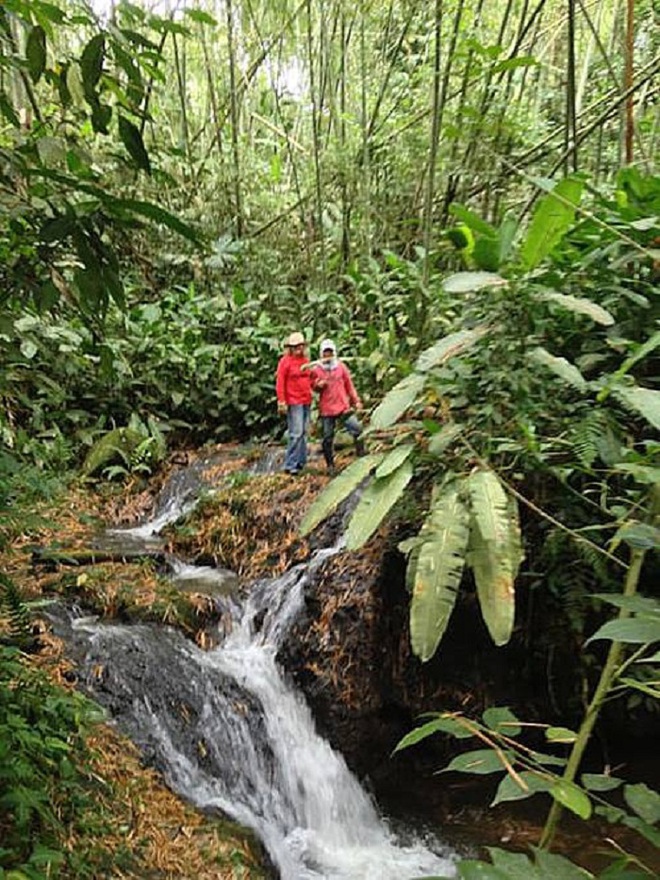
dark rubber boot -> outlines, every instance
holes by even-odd
[[[357,456],[364,456],[366,451],[365,446],[364,440],[360,437],[355,437],[355,448]]]

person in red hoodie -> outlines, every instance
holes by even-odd
[[[284,469],[287,473],[298,474],[304,467],[307,460],[307,431],[309,423],[312,398],[311,372],[303,367],[310,362],[305,353],[305,338],[300,332],[293,332],[286,341],[287,351],[278,363],[276,377],[276,390],[279,412],[287,415],[288,444],[285,458]]]
[[[320,345],[321,360],[311,369],[313,389],[319,391],[319,409],[322,425],[322,451],[330,474],[335,473],[334,460],[334,440],[337,421],[341,421],[349,434],[354,438],[357,455],[364,455],[364,442],[361,437],[362,426],[352,411],[362,411],[362,404],[354,386],[349,369],[337,358],[336,347],[332,339],[324,339]]]

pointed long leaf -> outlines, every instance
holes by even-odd
[[[456,273],[450,276],[443,281],[442,286],[444,291],[450,293],[463,293],[475,291],[488,287],[506,285],[508,282],[498,274],[484,271],[474,271],[472,272],[462,272]]]
[[[431,510],[420,532],[420,538],[425,540],[411,552],[407,572],[407,581],[412,593],[410,612],[410,629],[412,650],[424,663],[432,657],[445,631],[455,600],[463,569],[468,540],[469,510],[462,500],[459,483],[453,482],[432,501]]]
[[[381,479],[376,478],[366,488],[350,520],[346,534],[346,545],[348,549],[353,550],[358,549],[371,537],[387,514],[402,494],[413,475],[413,466],[410,459],[405,459],[398,469]]]
[[[328,484],[322,493],[318,496],[305,515],[300,525],[299,531],[304,536],[313,530],[317,525],[334,511],[339,505],[365,478],[383,459],[383,454],[372,454],[357,459]]]
[[[561,239],[573,221],[575,213],[575,206],[579,203],[584,181],[574,178],[565,178],[556,185],[553,190],[539,200],[524,243],[521,250],[522,265],[528,270],[533,269],[548,255]]]
[[[26,43],[26,55],[28,71],[33,82],[36,84],[41,77],[45,69],[46,63],[46,35],[44,29],[38,25],[31,29],[28,35]]]
[[[403,413],[410,407],[424,387],[425,376],[415,372],[406,377],[394,386],[386,395],[374,411],[370,420],[370,427],[374,429],[381,429],[389,427],[394,424]]]
[[[383,461],[378,467],[375,474],[377,479],[381,479],[387,476],[399,467],[411,454],[415,448],[415,444],[411,443],[407,443],[394,447],[387,455]]]
[[[516,502],[510,503],[497,477],[493,472],[484,470],[473,473],[468,480],[473,522],[470,531],[468,561],[473,570],[482,614],[491,637],[497,646],[506,644],[511,636],[515,617],[515,598],[514,583],[522,557]]]
[[[599,305],[586,298],[564,294],[554,291],[544,291],[536,296],[537,300],[554,302],[565,309],[574,313],[581,314],[588,316],[595,322],[603,326],[610,326],[614,324],[614,318],[611,313]]]
[[[621,387],[613,389],[616,396],[627,408],[643,416],[656,429],[660,430],[660,391],[639,387]]]
[[[120,115],[118,119],[118,125],[120,137],[132,159],[138,167],[147,172],[147,174],[151,174],[151,167],[149,157],[143,142],[142,137],[138,128],[126,118]]]
[[[544,366],[549,369],[564,382],[580,391],[585,391],[587,388],[587,383],[578,368],[565,358],[553,355],[542,347],[538,347],[530,353],[530,359]]]
[[[486,325],[481,326],[468,330],[461,330],[444,337],[420,354],[415,365],[416,370],[423,373],[434,367],[438,366],[471,347],[474,343],[485,335],[488,329]]]

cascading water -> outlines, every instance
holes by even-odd
[[[119,626],[74,619],[66,636],[83,655],[89,689],[161,770],[173,789],[200,808],[221,810],[257,832],[283,880],[409,880],[424,876],[455,876],[450,854],[436,841],[431,848],[419,842],[398,843],[341,757],[316,732],[309,707],[284,677],[276,659],[277,649],[304,602],[304,587],[316,569],[339,549],[319,550],[308,564],[297,566],[280,577],[255,583],[242,606],[234,595],[216,599],[223,612],[223,641],[215,650],[204,652],[173,629],[145,625]]]

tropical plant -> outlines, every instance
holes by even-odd
[[[553,289],[559,277],[553,262],[544,270],[540,267],[566,235],[579,237],[580,219],[573,231],[584,180],[574,177],[562,181],[539,201],[515,261],[510,247],[511,231],[497,233],[464,210],[457,213],[488,241],[481,251],[499,269],[499,254],[508,261],[510,278],[484,269],[450,275],[443,283],[444,292],[464,297],[463,326],[419,354],[413,369],[388,392],[372,414],[369,432],[396,444],[390,453],[371,460],[376,470],[348,524],[347,547],[354,550],[368,539],[407,488],[415,469],[433,477],[435,483],[427,518],[417,538],[404,542],[401,548],[408,556],[407,580],[412,593],[410,620],[412,649],[423,661],[431,658],[446,627],[465,562],[473,568],[482,613],[495,644],[504,644],[512,633],[514,606],[513,584],[522,556],[518,531],[517,502],[528,502],[519,486],[541,468],[563,483],[571,500],[577,494],[566,474],[591,473],[594,457],[582,440],[577,461],[554,465],[552,456],[571,454],[561,443],[561,433],[586,425],[594,415],[599,425],[610,419],[617,437],[624,434],[621,406],[656,428],[660,425],[660,392],[635,382],[629,369],[640,365],[657,344],[655,334],[633,348],[633,354],[611,370],[587,379],[574,362],[604,364],[596,334],[584,334],[585,320],[600,328],[614,328],[617,321],[609,310],[589,298]],[[366,476],[367,463],[353,465],[321,494],[301,524],[303,534],[311,530]],[[645,245],[650,227],[645,224],[641,243],[616,227],[581,208],[590,226],[599,225],[616,246],[623,244],[627,255],[641,265],[642,282],[652,258]],[[610,468],[606,479],[614,492],[622,473],[636,472],[631,457],[640,455],[617,444],[608,458],[601,446],[598,451]],[[626,489],[628,505],[599,509],[599,527],[605,512],[620,523],[645,499],[645,488]],[[637,479],[657,482],[656,448],[647,444]],[[555,347],[568,334],[575,337],[579,326],[582,338],[573,361]],[[607,555],[607,550],[567,527],[576,539]],[[559,384],[550,395],[543,371],[553,375]],[[531,509],[561,526],[552,515],[530,502]],[[589,271],[579,263],[574,274],[584,277]],[[623,174],[622,186],[632,179]],[[567,506],[560,494],[557,504]]]

